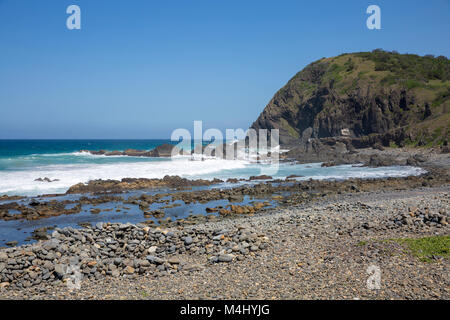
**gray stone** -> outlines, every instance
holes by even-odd
[[[199,271],[205,268],[202,265],[198,264],[187,264],[183,266],[182,269],[186,271]]]
[[[150,266],[150,262],[147,260],[141,260],[139,261],[139,265],[142,269],[142,267],[146,268],[146,267]]]
[[[55,231],[52,232],[51,237],[57,239],[61,239],[62,237],[62,236],[59,232],[55,230]]]
[[[60,243],[61,242],[57,239],[50,239],[52,240],[45,241],[42,247],[46,250],[49,251],[56,249]]]
[[[158,265],[157,270],[160,271],[164,271],[165,270],[165,266],[163,264],[159,264],[161,265]]]
[[[215,241],[220,241],[221,240],[223,235],[221,233],[220,235],[214,236],[213,239]]]
[[[157,246],[152,246],[146,251],[151,254],[156,252],[158,248]]]
[[[156,264],[160,264],[164,263],[164,260],[158,257],[150,255],[149,255],[145,258],[151,263]]]
[[[129,223],[125,223],[127,224],[120,224],[116,227],[120,230],[122,230],[122,231],[127,229],[131,227],[132,225]]]
[[[49,253],[45,256],[46,261],[47,260],[50,260],[51,261],[55,259],[56,258],[56,254],[55,254],[51,252]]]
[[[120,275],[120,271],[116,269],[111,271],[111,275],[114,277],[119,277]]]
[[[62,264],[57,264],[56,266],[55,264],[54,272],[57,277],[57,278],[61,279],[66,273],[66,266]]]
[[[218,261],[221,262],[231,262],[233,260],[234,256],[235,255],[229,254],[220,254],[218,257]]]
[[[109,268],[107,269],[112,271],[113,270],[117,270],[117,266],[113,264],[109,264],[107,267]]]
[[[0,252],[0,261],[6,261],[8,258],[8,256],[6,252]]]
[[[50,271],[53,271],[54,270],[54,266],[52,262],[48,261],[45,261],[43,265],[44,268]]]
[[[248,250],[247,248],[240,248],[240,250],[239,250],[241,254],[246,255],[247,255],[249,251]]]
[[[171,257],[168,259],[168,263],[173,264],[180,264],[180,259],[177,257]]]
[[[184,241],[185,245],[189,245],[193,243],[193,241],[192,237],[188,236],[189,237],[186,237]]]
[[[81,262],[80,261],[79,257],[70,257],[69,260],[69,264],[72,265],[77,265]]]

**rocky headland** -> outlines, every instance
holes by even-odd
[[[371,52],[350,53],[330,58],[324,58],[312,63],[299,72],[281,89],[277,92],[258,118],[252,125],[252,129],[280,129],[280,143],[285,146],[304,147],[323,139],[324,145],[333,139],[346,143],[347,147],[358,148],[371,147],[375,145],[388,146],[446,146],[448,142],[450,107],[450,61],[445,57],[422,56],[375,50]]]

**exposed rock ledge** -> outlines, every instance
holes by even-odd
[[[93,155],[116,156],[122,156],[145,157],[171,157],[172,155],[176,155],[181,154],[181,150],[177,147],[173,145],[169,144],[164,144],[159,146],[152,150],[142,150],[128,149],[124,151],[111,151],[101,150],[97,151],[87,150],[80,150],[80,152],[84,152],[89,153]]]

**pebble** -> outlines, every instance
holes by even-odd
[[[149,254],[146,258],[150,263],[157,264],[163,264],[164,262],[164,260],[158,257],[150,255]]]
[[[231,262],[234,258],[235,256],[231,254],[222,254],[218,256],[218,261],[221,262]]]
[[[124,269],[124,273],[128,274],[132,274],[136,271],[135,270],[133,267],[129,266],[128,266]]]

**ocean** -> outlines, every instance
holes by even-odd
[[[248,178],[254,175],[259,175],[268,165],[239,160],[209,159],[205,161],[190,161],[190,157],[162,158],[146,158],[138,157],[93,155],[79,150],[106,150],[110,151],[131,149],[150,150],[161,144],[168,143],[177,144],[169,140],[154,139],[150,140],[0,140],[0,195],[15,195],[34,196],[52,193],[65,193],[69,187],[78,183],[96,179],[151,178],[162,178],[166,175],[176,175],[191,179],[209,179]],[[302,176],[299,180],[316,179],[377,178],[388,177],[396,177],[422,174],[423,170],[415,167],[397,166],[389,167],[373,168],[351,165],[344,165],[333,167],[321,167],[321,163],[311,164],[301,164],[281,163],[277,172],[272,174],[273,178],[284,178],[293,174]],[[40,178],[48,178],[52,180],[58,180],[53,182],[35,181]]]
[[[204,161],[192,161],[188,155],[174,158],[146,158],[138,157],[93,155],[79,150],[105,150],[110,151],[131,149],[150,150],[164,143],[175,143],[168,140],[0,140],[0,195],[18,195],[27,197],[18,201],[21,205],[28,206],[32,198],[38,201],[63,200],[77,200],[80,195],[69,195],[51,198],[42,198],[37,196],[47,194],[64,193],[73,185],[96,179],[149,178],[162,178],[166,175],[176,175],[191,179],[212,179],[245,178],[266,173],[270,165],[241,160],[227,160],[210,158]],[[20,220],[0,221],[0,246],[4,246],[9,241],[17,241],[21,244],[33,241],[30,237],[36,228],[69,227],[80,227],[80,223],[115,222],[139,223],[145,219],[139,206],[114,201],[96,206],[83,204],[81,213],[55,216],[49,218],[34,220]],[[280,163],[277,171],[270,174],[273,178],[284,178],[292,174],[300,176],[297,180],[397,177],[422,174],[423,170],[416,167],[401,166],[370,168],[359,165],[344,165],[332,167],[322,167],[320,163],[308,164]],[[207,214],[206,207],[225,206],[231,203],[227,200],[216,200],[206,203],[187,203],[176,201],[179,206],[164,209],[165,216],[174,219],[184,219],[192,214]],[[142,193],[159,192],[155,190],[136,190],[119,195],[123,197],[138,196]],[[225,188],[235,186],[229,182],[202,188]],[[239,205],[245,205],[252,201],[261,201],[246,196]],[[91,214],[91,208],[106,210],[101,214]],[[153,203],[151,210],[161,209],[162,203]],[[48,178],[54,182],[35,181],[40,178]],[[128,207],[120,213],[116,213],[117,207]],[[10,201],[0,201],[0,206]],[[14,214],[15,210],[10,210],[9,214]],[[155,224],[160,223],[154,217]],[[184,147],[190,148],[189,142]],[[244,184],[251,182],[238,182]]]

